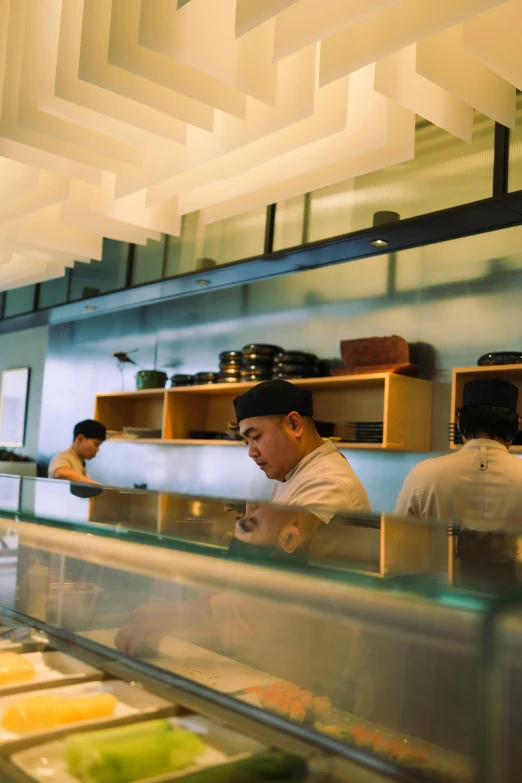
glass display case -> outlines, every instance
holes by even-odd
[[[139,779],[204,781],[309,780],[379,783],[390,780],[462,783],[513,783],[520,780],[521,755],[519,733],[522,686],[522,592],[517,585],[518,537],[515,532],[399,519],[390,516],[334,514],[326,525],[309,509],[110,488],[17,477],[0,477],[0,766],[0,780],[113,783]],[[107,773],[103,751],[98,777],[75,765],[76,749],[113,738],[118,750],[140,755],[130,733],[137,723],[146,722],[149,731],[181,731],[200,738],[174,770],[135,760],[134,777],[125,777],[125,765]],[[52,717],[67,698],[76,699],[73,716]],[[76,700],[89,697],[94,701],[85,713]],[[157,758],[146,743],[140,757]]]

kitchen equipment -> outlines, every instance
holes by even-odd
[[[259,375],[247,373],[241,373],[241,381],[244,382],[255,381],[260,382],[266,380],[271,380],[272,376],[271,371],[269,374]]]
[[[237,383],[241,381],[241,377],[239,373],[234,375],[219,374],[218,377],[218,383]]]
[[[264,367],[258,368],[254,366],[253,367],[242,369],[240,374],[242,379],[246,378],[247,376],[253,379],[259,378],[266,379],[272,379],[272,368],[266,368]]]
[[[193,376],[189,374],[174,374],[171,378],[171,386],[174,387],[188,386],[192,385],[193,381]]]
[[[409,374],[414,374],[415,366],[411,365],[409,354],[409,345],[403,338],[396,335],[388,337],[376,337],[341,341],[340,346],[341,354],[347,373],[342,371],[331,371],[334,375],[371,373],[388,371],[393,373],[399,368],[407,366],[410,370]]]
[[[138,390],[152,389],[157,388],[164,388],[168,377],[166,373],[162,371],[152,370],[140,370],[136,376],[136,386]]]
[[[356,422],[348,421],[339,426],[339,434],[343,442],[365,443],[382,443],[383,439],[383,422],[379,421],[371,422]]]
[[[517,364],[522,364],[522,352],[503,351],[505,352],[493,352],[482,355],[477,362],[478,366],[493,366]]]
[[[267,355],[261,354],[251,354],[243,357],[241,361],[241,368],[247,368],[252,366],[257,367],[272,367],[274,363],[273,357]]]

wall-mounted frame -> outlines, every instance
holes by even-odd
[[[12,369],[3,371],[0,390],[0,446],[5,447],[17,448],[24,447],[27,404],[29,385],[29,367]]]

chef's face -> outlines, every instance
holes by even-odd
[[[303,422],[301,417],[296,411],[287,415],[251,417],[240,421],[240,434],[247,445],[249,455],[269,479],[283,481],[288,472],[292,470],[301,459],[300,440],[303,433]]]
[[[83,460],[91,460],[96,456],[102,443],[103,442],[97,439],[87,438],[83,435],[79,435],[75,440],[75,447],[78,454]]]
[[[247,544],[261,546],[272,549],[281,548],[290,553],[294,551],[299,541],[299,532],[296,522],[297,511],[293,508],[285,509],[275,507],[269,504],[247,504],[245,514],[236,520],[234,537],[238,540]]]

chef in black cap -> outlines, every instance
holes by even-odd
[[[283,505],[297,505],[305,507],[314,507],[314,514],[327,523],[337,510],[349,510],[359,512],[369,512],[370,508],[365,490],[348,462],[329,439],[325,443],[318,433],[313,420],[313,398],[311,392],[286,381],[274,380],[262,382],[234,400],[234,405],[241,436],[248,445],[249,455],[256,463],[268,478],[278,482],[272,494],[271,502]]]
[[[471,380],[464,386],[462,408],[457,411],[457,423],[465,445],[456,453],[419,463],[408,475],[399,496],[396,508],[397,515],[465,522],[480,523],[495,523],[499,528],[507,526],[522,527],[522,460],[508,452],[519,431],[519,417],[517,413],[518,388],[503,379]]]

